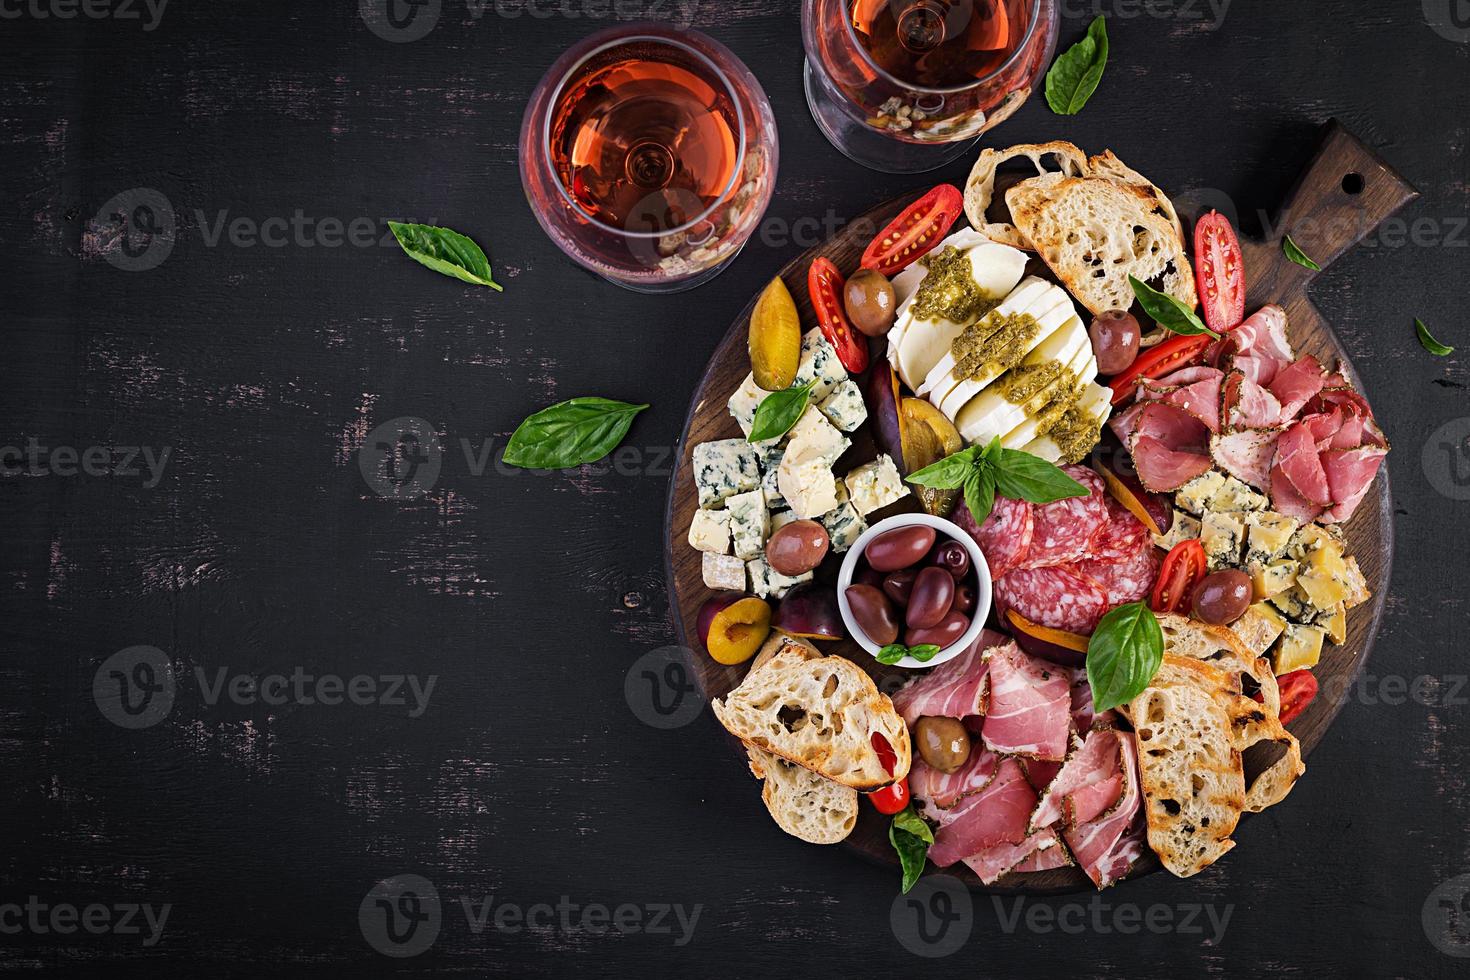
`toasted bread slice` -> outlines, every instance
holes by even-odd
[[[997,172],[1000,166],[1009,160],[1024,156],[1035,166],[1038,174],[1059,173],[1065,176],[1083,176],[1087,170],[1086,154],[1075,145],[1064,141],[1053,141],[1045,144],[1022,144],[1003,149],[988,148],[982,151],[966,182],[964,200],[966,214],[972,226],[993,240],[1032,252],[1037,250],[1011,223],[989,221],[987,214],[994,197]],[[1056,169],[1048,169],[1045,158],[1050,158],[1056,163]]]
[[[1237,681],[1248,676],[1262,693],[1266,708],[1273,717],[1279,715],[1280,701],[1278,684],[1268,661],[1252,652],[1235,632],[1227,628],[1210,626],[1176,614],[1166,614],[1158,617],[1164,636],[1164,649],[1167,654],[1199,660],[1237,675]],[[1238,687],[1235,693],[1243,693]]]
[[[807,653],[793,644],[751,674],[725,698],[711,701],[712,711],[723,726],[742,741],[860,792],[870,792],[907,776],[911,762],[911,747],[907,727],[887,696],[881,693],[867,673],[850,661],[836,655],[807,660]],[[873,734],[883,735],[896,756],[893,772],[888,772],[873,744]]]
[[[773,629],[771,634],[751,662],[747,677],[783,652],[801,659],[816,659],[823,656],[822,652],[808,641],[793,637]]]
[[[762,799],[777,825],[788,834],[813,844],[834,844],[846,839],[855,826],[858,814],[858,792],[798,766],[793,765],[755,746],[747,745],[751,772],[763,782]]]
[[[1236,747],[1242,755],[1243,768],[1248,750],[1258,745],[1269,742],[1279,747],[1277,758],[1247,782],[1245,809],[1250,812],[1259,812],[1283,800],[1305,770],[1298,740],[1283,727],[1275,714],[1267,712],[1264,706],[1247,697],[1236,697],[1232,703],[1231,718]]]

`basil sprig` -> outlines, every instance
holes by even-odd
[[[1109,41],[1104,17],[1098,16],[1092,22],[1082,40],[1058,57],[1046,76],[1045,91],[1047,102],[1056,114],[1073,115],[1079,112],[1098,88],[1109,57]]]
[[[1141,601],[1116,607],[1104,616],[1089,640],[1086,658],[1086,670],[1096,712],[1100,713],[1132,700],[1145,690],[1163,662],[1163,632],[1154,613]]]
[[[478,244],[466,236],[447,228],[389,221],[388,226],[404,252],[421,264],[440,273],[474,285],[486,286],[498,291],[504,291],[493,279],[488,259]]]
[[[991,512],[996,494],[1033,503],[1044,504],[1067,498],[1088,496],[1090,491],[1053,464],[1025,451],[1002,448],[998,437],[982,450],[977,446],[968,447],[908,476],[907,482],[939,489],[963,489],[966,503],[977,525],[983,524]]]
[[[1190,307],[1171,295],[1154,289],[1130,274],[1129,281],[1135,295],[1144,311],[1161,327],[1177,334],[1186,335],[1205,334],[1219,340],[1219,335],[1207,327],[1198,317]]]
[[[933,829],[918,815],[911,802],[905,809],[894,815],[889,832],[890,842],[899,856],[902,872],[902,892],[907,893],[919,879],[926,865],[928,848],[934,843]]]
[[[940,646],[933,644],[921,644],[909,647],[899,643],[893,643],[882,647],[875,657],[880,663],[888,665],[896,664],[910,656],[922,663],[926,663],[934,658],[941,650]]]
[[[1436,356],[1447,356],[1455,351],[1455,347],[1445,345],[1439,342],[1430,334],[1429,330],[1422,320],[1416,318],[1415,323],[1418,340],[1425,350]]]
[[[649,407],[598,397],[580,397],[550,406],[526,418],[511,436],[503,457],[505,464],[533,469],[561,469],[595,461],[610,453],[625,437],[636,415]]]
[[[1322,267],[1305,253],[1290,236],[1285,235],[1282,244],[1284,255],[1293,263],[1313,271],[1322,271]]]
[[[809,405],[811,393],[815,384],[815,380],[773,393],[764,398],[756,409],[748,441],[753,443],[780,437],[790,430],[800,419]]]

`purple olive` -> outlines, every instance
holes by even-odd
[[[885,578],[884,574],[873,569],[860,559],[853,576],[852,585],[867,585],[877,588],[881,588]]]
[[[908,605],[915,581],[919,573],[917,569],[907,568],[890,573],[882,579],[881,587],[884,593],[895,603],[899,605]]]
[[[925,644],[933,644],[943,648],[955,643],[968,630],[971,621],[965,614],[951,611],[935,626],[927,628],[909,629],[905,632],[904,643],[910,647]]]
[[[971,615],[978,604],[977,590],[971,582],[961,582],[956,584],[952,606],[952,610],[967,615]]]
[[[882,591],[870,585],[851,585],[845,593],[852,616],[861,631],[873,642],[882,647],[897,641],[899,629],[892,604]]]
[[[951,609],[955,588],[954,579],[945,568],[931,565],[922,569],[917,575],[906,611],[906,625],[911,629],[926,629],[938,626]]]
[[[871,566],[880,572],[891,572],[918,564],[926,557],[937,536],[934,528],[923,525],[913,525],[886,532],[874,538],[866,547],[864,555]]]
[[[930,557],[930,564],[946,568],[955,580],[963,579],[970,572],[971,562],[969,552],[958,541],[946,540],[938,543]]]

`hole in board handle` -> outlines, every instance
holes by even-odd
[[[1355,196],[1361,194],[1365,188],[1366,182],[1363,176],[1359,173],[1355,172],[1351,172],[1344,176],[1341,186],[1343,191],[1348,194]]]

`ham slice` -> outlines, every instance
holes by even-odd
[[[1271,391],[1247,377],[1242,371],[1232,370],[1225,380],[1222,391],[1221,426],[1226,431],[1247,428],[1275,428],[1283,422],[1281,403]]]
[[[1058,761],[1030,759],[1022,758],[1021,764],[1028,781],[1038,793],[1043,792],[1052,781],[1062,767],[1063,763]]]
[[[1079,865],[1099,889],[1107,887],[1121,878],[1143,854],[1146,845],[1145,822],[1135,743],[1131,734],[1098,729],[1089,738],[1099,738],[1112,733],[1118,747],[1119,777],[1122,791],[1115,804],[1091,818],[1066,827],[1063,835]],[[1093,809],[1102,789],[1089,794]]]
[[[1037,802],[1037,795],[1026,779],[1016,758],[1005,757],[1000,760],[994,777],[981,792],[965,797],[953,808],[939,812],[935,840],[928,853],[929,859],[938,867],[946,867],[989,848],[1004,844],[1021,844],[1026,838],[1027,820]]]
[[[963,718],[985,713],[988,663],[982,655],[986,647],[1007,642],[1004,635],[985,629],[974,644],[959,656],[914,679],[891,696],[894,706],[911,727],[922,716]]]
[[[1274,463],[1270,470],[1270,483],[1269,492],[1273,509],[1278,512],[1294,518],[1304,523],[1315,520],[1326,510],[1324,506],[1314,504],[1302,497],[1284,473],[1280,465]]]
[[[1272,304],[1263,307],[1230,332],[1229,336],[1235,341],[1239,354],[1256,355],[1279,362],[1292,362],[1295,358],[1295,353],[1290,344],[1287,335],[1287,315],[1282,307]]]
[[[1029,826],[1034,829],[1062,825],[1071,813],[1081,812],[1081,808],[1070,805],[1068,801],[1075,795],[1101,784],[1104,790],[1087,792],[1085,797],[1087,817],[1081,822],[1093,819],[1113,804],[1122,795],[1121,766],[1121,742],[1124,737],[1114,730],[1100,729],[1089,732],[1081,747],[1069,757],[1057,776],[1041,795],[1037,808],[1031,816]],[[1111,799],[1099,799],[1106,796],[1111,785]]]
[[[1230,475],[1260,490],[1268,490],[1270,486],[1270,469],[1275,457],[1280,433],[1272,429],[1244,429],[1214,436],[1211,440],[1211,457],[1218,466]]]
[[[1311,423],[1300,421],[1287,428],[1278,440],[1276,459],[1273,465],[1273,497],[1275,486],[1274,474],[1278,471],[1287,479],[1300,498],[1324,509],[1332,504],[1333,500],[1318,451]]]
[[[1135,439],[1132,449],[1136,470],[1143,485],[1152,492],[1170,492],[1178,489],[1211,468],[1211,457],[1195,452],[1173,450],[1161,440],[1148,436],[1140,436]]]
[[[1333,523],[1345,522],[1350,517],[1367,493],[1388,451],[1385,447],[1361,446],[1350,449],[1329,449],[1320,456],[1333,504],[1322,516],[1323,520]]]
[[[1026,859],[1011,869],[1011,873],[1022,874],[1056,869],[1070,865],[1071,861],[1066,849],[1058,841],[1058,846],[1048,846],[1043,842]],[[1041,839],[1042,833],[1033,836]]]
[[[973,870],[985,885],[992,884],[1009,871],[1020,871],[1022,865],[1034,861],[1034,870],[1063,866],[1066,860],[1060,838],[1054,830],[1048,829],[1025,838],[1021,843],[1009,843],[997,845],[963,859],[965,864]],[[1051,863],[1059,857],[1061,863]],[[1049,859],[1039,855],[1049,855]]]
[[[925,802],[933,809],[948,810],[965,797],[983,791],[996,774],[1000,757],[991,752],[982,751],[977,748],[963,765],[953,773],[944,773],[928,765],[916,754],[910,770],[909,784],[912,795]]]
[[[1139,402],[1158,401],[1177,408],[1203,423],[1212,433],[1220,430],[1219,411],[1223,373],[1213,368],[1190,368],[1185,370],[1194,372],[1205,371],[1212,372],[1209,376],[1185,385],[1167,385],[1161,382],[1145,381],[1140,383],[1137,394]]]
[[[1324,382],[1324,374],[1318,361],[1310,355],[1305,355],[1283,368],[1266,386],[1281,404],[1281,419],[1286,420],[1294,418],[1298,412],[1322,390]]]
[[[1065,758],[1070,728],[1071,695],[1069,674],[1062,669],[1027,656],[1013,643],[989,649],[990,704],[982,730],[983,743],[994,752],[1023,755],[1036,759],[1059,761]]]

